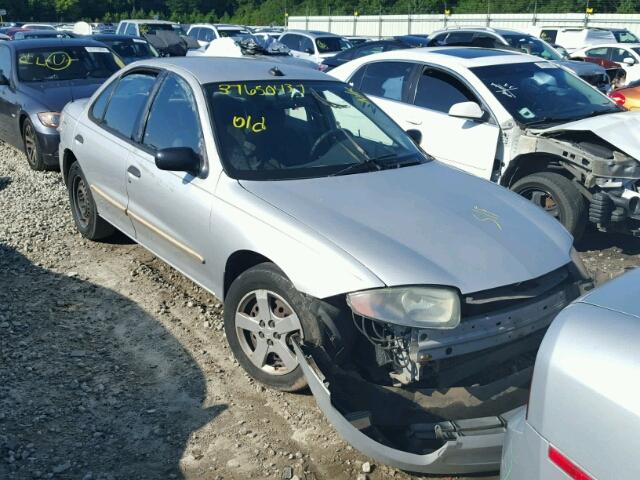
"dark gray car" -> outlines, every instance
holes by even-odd
[[[451,29],[434,32],[429,38],[429,46],[472,46],[488,48],[512,49],[534,55],[553,62],[571,71],[604,93],[608,93],[611,88],[610,80],[605,69],[599,65],[588,62],[569,60],[564,57],[549,44],[542,40],[529,34],[515,30],[476,27],[461,29]]]
[[[91,96],[103,82],[122,66],[117,57],[103,44],[91,40],[69,39],[40,39],[0,43],[0,140],[25,151],[30,167],[35,170],[42,170],[58,165],[57,153],[59,140],[58,127],[62,108],[70,101]]]

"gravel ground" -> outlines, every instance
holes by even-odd
[[[22,154],[0,144],[0,480],[42,478],[69,479],[244,479],[248,478],[349,479],[413,478],[405,473],[372,463],[370,473],[364,474],[369,461],[342,441],[322,416],[310,395],[283,394],[265,389],[247,377],[233,359],[223,336],[220,302],[121,235],[104,244],[86,241],[73,229],[66,193],[58,172],[39,173],[30,171]],[[600,282],[640,264],[640,239],[592,233],[579,246],[587,266]]]

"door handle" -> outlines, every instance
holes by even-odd
[[[420,120],[406,120],[407,122],[408,123],[412,125],[421,125],[422,123],[422,121]]]
[[[84,142],[84,141],[83,137],[79,134],[75,136],[75,141],[80,144],[83,144]]]
[[[141,177],[141,173],[139,169],[136,167],[132,165],[128,167],[127,172],[128,173],[133,176],[137,178],[139,178]]]

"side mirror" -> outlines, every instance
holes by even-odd
[[[623,59],[623,63],[630,66],[634,65],[637,62],[631,57],[626,57]]]
[[[469,101],[467,102],[462,102],[452,105],[448,113],[449,116],[454,117],[475,120],[480,120],[484,116],[484,112],[478,104],[474,102]]]
[[[0,69],[0,86],[10,86],[10,81],[4,74]]]
[[[200,158],[190,147],[174,147],[158,150],[155,155],[155,163],[158,169],[163,170],[172,171],[193,173],[198,171],[200,167]]]
[[[410,129],[406,131],[407,135],[411,138],[414,143],[419,146],[422,140],[422,135],[420,131],[416,129]]]
[[[309,48],[305,48],[304,51],[304,53],[312,55],[315,53],[313,49]]]

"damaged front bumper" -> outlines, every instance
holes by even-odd
[[[517,409],[498,416],[454,421],[445,421],[434,425],[434,429],[444,442],[443,446],[433,452],[425,454],[417,454],[394,448],[379,442],[362,432],[368,425],[368,420],[362,416],[348,420],[332,403],[331,385],[315,363],[311,355],[305,354],[298,344],[293,345],[310,388],[320,409],[338,432],[345,440],[366,455],[383,463],[406,471],[436,474],[490,472],[499,470],[503,440],[509,418]]]
[[[383,376],[375,374],[353,355],[350,361],[339,363],[321,347],[305,343],[294,343],[295,352],[318,406],[343,438],[364,454],[382,463],[407,471],[434,474],[461,474],[498,471],[500,463],[502,444],[507,424],[513,412],[526,403],[536,353],[547,327],[558,312],[591,286],[590,281],[563,281],[555,288],[538,298],[490,313],[480,314],[464,319],[456,329],[422,337],[416,328],[418,341],[407,344],[417,362],[412,371],[418,374],[401,380],[391,372],[392,382],[385,381]],[[557,282],[556,273],[541,277],[542,282]],[[484,298],[477,294],[475,301],[480,302]]]

